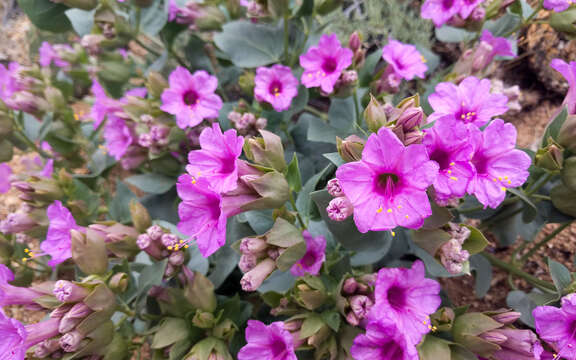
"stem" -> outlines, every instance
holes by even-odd
[[[555,287],[550,283],[539,279],[519,269],[513,265],[503,261],[499,259],[495,256],[491,254],[486,252],[480,253],[493,265],[509,272],[525,280],[541,290],[550,293],[556,293]]]
[[[307,227],[300,215],[297,209],[294,197],[292,191],[290,191],[289,194],[289,199],[293,209],[296,213],[297,218],[299,222],[303,229],[304,230],[308,229],[307,228]]]
[[[357,95],[357,88],[354,88],[353,95],[354,106],[355,110],[356,122],[360,128],[362,124],[362,118],[360,114],[360,107]]]
[[[535,193],[551,179],[553,178],[554,174],[550,173],[546,173],[548,174],[543,175],[535,182],[533,186],[531,186],[526,192],[526,196],[530,196]]]
[[[558,227],[552,232],[539,242],[534,245],[526,254],[521,257],[520,261],[523,263],[527,260],[533,255],[542,247],[555,237],[566,228],[572,224],[572,222],[571,221],[563,224]]]
[[[284,61],[288,62],[289,42],[289,23],[288,21],[289,15],[287,11],[285,11],[284,14],[284,41]]]
[[[328,116],[327,114],[322,112],[319,110],[308,105],[306,105],[304,109],[304,111],[308,112],[322,119],[323,121],[327,121],[328,120]]]

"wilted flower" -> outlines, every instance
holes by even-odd
[[[368,323],[365,334],[358,335],[355,339],[350,351],[355,360],[419,360],[418,352],[415,345],[404,335],[402,329],[397,327],[394,322],[383,323],[376,321]]]
[[[324,35],[320,39],[318,45],[310,48],[307,53],[300,56],[300,64],[304,69],[301,79],[302,84],[308,88],[315,87],[320,87],[324,93],[329,94],[333,92],[336,83],[340,77],[342,71],[352,64],[353,52],[347,48],[343,48],[336,34]]]
[[[331,196],[335,197],[342,196],[343,192],[341,187],[337,178],[332,178],[334,179],[330,179],[327,183],[326,189]]]
[[[222,100],[215,92],[218,86],[218,82],[217,78],[202,70],[197,71],[193,74],[183,67],[179,66],[170,74],[169,79],[170,87],[162,92],[162,110],[175,116],[178,127],[184,129],[188,127],[193,127],[201,123],[204,119],[217,118],[222,104]]]
[[[481,79],[471,76],[464,79],[458,86],[452,83],[444,82],[437,85],[434,93],[430,95],[428,99],[431,106],[435,112],[429,116],[428,121],[431,122],[443,117],[448,117],[469,124],[474,124],[479,127],[485,125],[493,117],[505,113],[508,109],[508,99],[505,95],[490,93],[491,83],[489,79]]]
[[[290,108],[292,100],[298,93],[298,81],[293,75],[290,67],[277,64],[270,67],[260,67],[256,70],[254,94],[257,101],[264,101],[270,103],[277,112],[288,110]]]
[[[185,167],[193,180],[201,178],[206,179],[214,191],[221,193],[233,190],[237,187],[238,173],[238,159],[241,154],[244,141],[243,137],[237,135],[235,130],[231,129],[223,133],[218,123],[214,123],[211,128],[205,128],[202,132],[199,138],[201,149],[189,152],[188,159],[189,164]]]
[[[267,360],[297,360],[294,350],[294,342],[292,334],[288,331],[284,329],[284,322],[274,322],[267,326],[261,322],[256,320],[248,320],[248,326],[246,330],[246,339],[247,343],[238,354],[238,360],[252,360],[256,359]]]
[[[371,230],[389,230],[399,226],[410,228],[419,228],[426,217],[430,216],[432,212],[426,192],[426,188],[434,182],[438,172],[438,165],[434,162],[429,160],[426,150],[423,145],[413,145],[405,147],[389,128],[381,128],[377,134],[370,135],[362,154],[362,160],[344,164],[338,168],[336,175],[346,196],[354,206],[354,219],[359,231],[364,232]]]
[[[71,230],[82,230],[76,223],[72,215],[68,209],[62,205],[60,201],[57,200],[47,208],[47,215],[50,221],[47,233],[46,238],[41,244],[41,249],[53,258],[47,263],[51,266],[55,266],[63,262],[72,257],[71,248]]]
[[[396,40],[390,40],[388,44],[382,49],[382,57],[389,65],[397,76],[406,80],[413,80],[415,77],[424,78],[427,70],[427,66],[423,57],[414,45],[405,44]]]
[[[314,275],[314,276],[318,275],[325,260],[326,239],[322,236],[312,236],[308,230],[303,230],[302,234],[306,243],[306,253],[300,260],[293,265],[290,271],[295,276],[303,276],[307,274]]]
[[[528,169],[531,163],[531,157],[524,152],[515,148],[517,133],[516,129],[512,124],[506,123],[500,119],[496,119],[489,124],[482,133],[476,129],[472,134],[470,141],[474,148],[474,153],[471,163],[475,166],[476,175],[469,183],[467,192],[476,196],[482,205],[494,208],[499,206],[505,197],[507,188],[512,188],[520,186],[525,182],[529,175]]]

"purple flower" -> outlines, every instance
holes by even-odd
[[[308,230],[304,230],[302,234],[306,243],[307,250],[304,256],[292,266],[291,271],[292,275],[297,276],[305,276],[307,273],[314,276],[318,275],[325,260],[326,239],[322,236],[313,237]]]
[[[260,67],[256,70],[254,94],[257,101],[264,101],[270,103],[275,110],[279,112],[289,109],[293,98],[298,94],[298,81],[292,73],[290,67],[277,64],[270,67]]]
[[[307,53],[300,56],[300,64],[304,69],[301,79],[302,84],[307,88],[316,87],[320,87],[322,91],[329,94],[333,92],[334,86],[340,77],[342,71],[352,64],[353,52],[347,48],[343,48],[336,34],[327,35],[325,33],[320,39],[318,45],[310,48]]]
[[[359,230],[364,233],[370,230],[389,230],[399,226],[410,228],[419,228],[423,223],[424,219],[432,214],[431,208],[426,192],[427,187],[433,183],[438,173],[438,165],[429,159],[424,145],[418,144],[405,147],[390,129],[382,127],[377,134],[370,135],[364,148],[361,160],[344,164],[336,171],[336,176],[346,196],[354,206],[354,220]]]
[[[435,161],[439,166],[439,172],[434,184],[433,183],[437,200],[443,201],[464,196],[466,192],[469,181],[474,177],[475,173],[474,168],[470,162],[474,149],[469,142],[470,134],[469,127],[460,122],[454,121],[447,119],[439,119],[432,128],[425,130],[425,135],[423,141],[431,160]]]
[[[205,128],[202,132],[199,138],[201,150],[191,151],[188,156],[189,165],[185,166],[187,171],[194,179],[203,178],[207,179],[212,189],[216,192],[222,193],[233,190],[237,187],[238,173],[238,159],[242,152],[242,148],[244,143],[244,138],[237,135],[236,130],[230,129],[223,133],[218,123],[214,123],[211,128]]]
[[[396,40],[390,40],[388,44],[382,49],[382,57],[392,68],[394,72],[397,76],[406,80],[411,80],[415,77],[424,78],[428,68],[423,57],[414,45],[405,44]]]
[[[503,37],[496,37],[488,30],[484,30],[479,40],[484,43],[490,51],[489,53],[484,56],[483,63],[484,66],[480,66],[482,69],[493,61],[494,57],[499,56],[504,56],[515,57],[516,55],[513,50],[511,42],[507,39]]]
[[[284,329],[284,322],[274,322],[267,326],[262,322],[255,320],[248,320],[248,326],[246,329],[246,338],[247,344],[238,352],[238,360],[297,360],[294,350],[294,341],[290,332]]]
[[[5,102],[9,101],[14,93],[22,89],[21,85],[17,79],[17,75],[19,68],[19,64],[14,62],[10,62],[7,69],[3,64],[0,64],[0,99]]]
[[[12,171],[11,167],[6,163],[0,163],[0,193],[5,193],[9,191],[11,187],[11,183],[10,178]]]
[[[14,280],[14,275],[10,269],[3,264],[0,264],[0,308],[9,305],[35,305],[36,303],[34,300],[44,295],[44,294],[29,288],[19,287],[11,285],[8,283]]]
[[[45,239],[40,246],[43,251],[53,258],[47,264],[51,266],[55,266],[71,258],[71,230],[82,230],[76,223],[72,215],[68,209],[62,205],[61,201],[55,200],[47,209],[47,215],[50,222]]]
[[[56,50],[58,49],[58,47],[62,49],[66,48],[71,50],[70,46],[64,45],[59,45],[53,46],[47,42],[43,42],[39,50],[39,55],[40,57],[39,62],[41,66],[45,67],[49,67],[53,61],[58,68],[65,68],[70,66],[70,64],[62,59]]]
[[[90,116],[94,121],[93,125],[95,129],[99,126],[109,113],[112,113],[121,110],[121,104],[118,100],[114,99],[108,97],[104,89],[101,85],[97,80],[93,80],[91,89],[94,96],[94,103],[92,107]]]
[[[175,115],[177,124],[180,128],[194,127],[199,124],[205,119],[218,117],[220,108],[222,107],[222,100],[215,92],[218,86],[218,82],[217,78],[202,70],[197,71],[193,74],[183,67],[178,66],[170,75],[169,80],[170,87],[164,91],[161,97],[162,101],[161,109],[166,112]]]
[[[419,358],[416,346],[403,334],[402,330],[398,328],[394,322],[385,323],[374,321],[368,324],[366,328],[366,333],[357,336],[350,350],[351,354],[355,360],[418,360]]]
[[[576,114],[576,62],[572,60],[569,64],[560,59],[553,59],[550,64],[551,67],[562,74],[567,81],[569,85],[569,89],[563,102],[563,105],[566,106],[569,114]]]
[[[546,9],[555,11],[556,12],[562,12],[566,10],[570,7],[573,2],[573,0],[544,0],[543,5]]]
[[[428,121],[431,122],[440,118],[448,116],[465,123],[472,123],[479,127],[485,125],[493,117],[505,113],[508,109],[508,98],[504,95],[490,93],[491,84],[490,80],[486,79],[481,80],[473,76],[465,78],[457,87],[454,83],[445,82],[438,84],[435,89],[435,93],[431,94],[428,99],[431,106],[435,112],[429,116]]]
[[[226,240],[226,227],[227,217],[222,208],[222,199],[221,195],[211,189],[207,180],[203,178],[197,179],[187,174],[179,176],[177,187],[178,194],[182,201],[178,208],[178,212],[180,220],[178,228],[182,233],[196,238],[197,245],[201,253],[204,257],[208,257],[225,244]]]
[[[517,134],[516,129],[512,124],[506,123],[500,119],[496,119],[489,124],[482,133],[478,130],[473,132],[470,141],[474,148],[474,155],[471,161],[475,168],[476,174],[469,184],[467,192],[474,195],[486,207],[497,208],[506,196],[506,189],[520,186],[525,182],[529,175],[528,169],[531,163],[531,157],[524,152],[515,148]]]
[[[18,321],[8,317],[0,310],[0,337],[2,340],[0,343],[0,359],[5,360],[24,360],[26,351],[25,343],[27,336],[25,327]]]
[[[512,328],[499,328],[480,335],[480,337],[496,344],[501,348],[494,352],[492,356],[494,360],[535,360],[540,358],[537,354],[538,352],[542,352],[543,350],[537,336],[530,330],[523,330]],[[490,341],[490,336],[494,340]]]
[[[429,328],[426,323],[430,314],[434,313],[441,304],[440,291],[440,286],[438,282],[426,278],[424,264],[420,261],[415,261],[410,269],[400,268],[383,268],[378,273],[375,288],[375,303],[369,315],[369,319],[376,319],[388,323],[397,324],[399,329],[414,343],[418,343],[424,334],[428,332]]]
[[[421,10],[421,14],[422,18],[427,19],[431,19],[434,23],[436,27],[440,27],[453,17],[455,15],[459,13],[462,7],[462,0],[426,0],[426,2],[422,5]]]
[[[467,19],[474,11],[484,0],[462,0],[460,10],[459,9],[459,14],[463,19]]]
[[[128,125],[126,121],[118,116],[108,114],[108,121],[105,126],[104,131],[104,137],[107,148],[111,156],[113,156],[116,160],[120,160],[127,152],[134,140],[131,129]]]
[[[550,343],[558,350],[555,358],[560,359],[564,358],[569,359],[576,359],[576,294],[570,294],[562,298],[561,303],[561,308],[550,306],[539,306],[534,309],[532,313],[534,317],[536,330],[542,340]]]

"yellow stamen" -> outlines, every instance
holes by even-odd
[[[388,213],[392,213],[393,210],[392,209],[388,209],[387,211]]]
[[[450,179],[451,180],[456,181],[459,180],[455,177],[451,176]]]
[[[378,208],[376,212],[379,213],[381,213],[383,210],[381,206],[380,208]]]
[[[455,165],[455,162],[452,162],[448,165],[453,166]]]
[[[391,231],[392,238],[393,237],[395,237],[396,233],[393,231]]]
[[[502,192],[503,191],[506,191],[506,187],[501,187]]]

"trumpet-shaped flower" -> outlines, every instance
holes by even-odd
[[[289,331],[285,330],[283,322],[274,322],[267,326],[259,321],[249,319],[246,331],[246,338],[247,344],[238,352],[238,360],[297,360],[294,350],[294,340],[292,335]]]
[[[394,72],[397,76],[406,80],[413,80],[415,77],[424,78],[428,68],[423,57],[414,45],[406,44],[400,42],[396,40],[390,40],[388,44],[382,49],[382,58],[392,67]]]
[[[72,257],[71,248],[71,230],[80,230],[81,228],[76,223],[72,215],[68,209],[62,205],[61,201],[55,200],[47,209],[47,215],[50,222],[45,240],[41,244],[41,249],[52,258],[48,263],[51,266],[55,266],[63,262]]]
[[[270,103],[277,112],[284,111],[290,108],[292,100],[298,93],[298,81],[289,67],[277,64],[270,67],[260,67],[256,70],[254,94],[257,101],[264,101]]]

